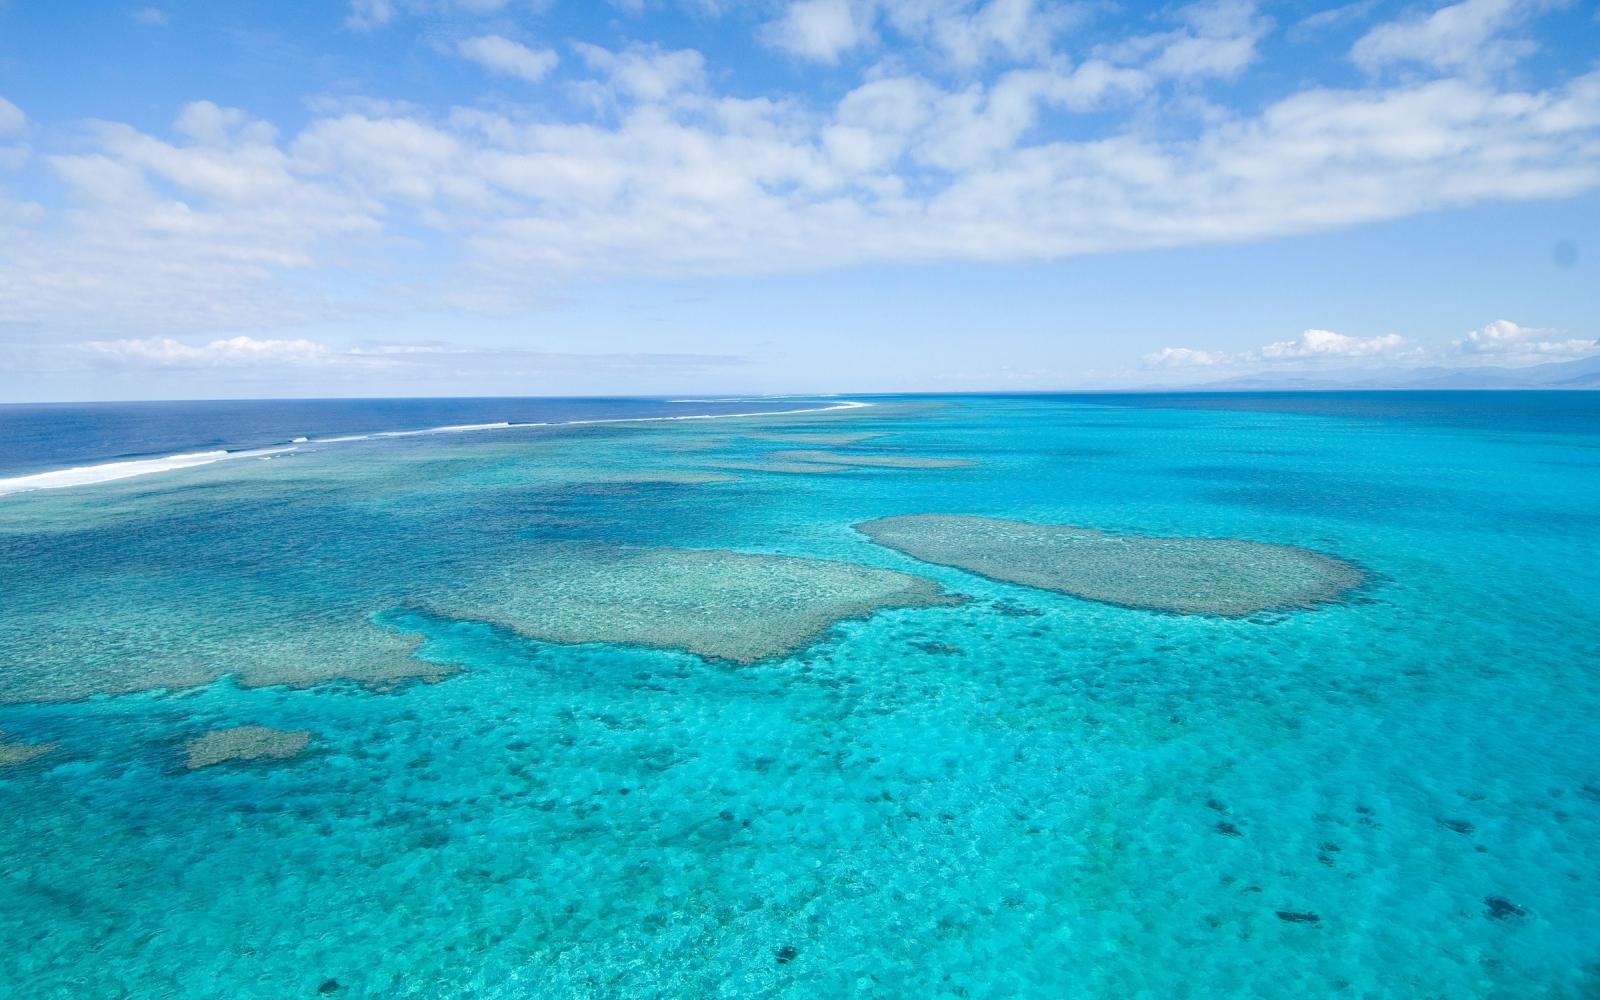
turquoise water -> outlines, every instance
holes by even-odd
[[[0,770],[0,995],[11,997],[1308,997],[1594,997],[1600,980],[1600,398],[1579,394],[879,399],[873,407],[806,416],[494,431],[361,441],[67,489],[0,496],[0,728],[8,745],[51,749]],[[1124,534],[1238,539],[1308,548],[1360,567],[1362,584],[1328,604],[1233,618],[1139,610],[981,577],[873,545],[854,524],[915,513],[975,514]],[[188,770],[185,746],[208,732],[239,725],[311,733],[298,754]],[[596,580],[597,566],[628,565],[700,552],[670,571],[704,600],[660,601],[634,573]],[[805,463],[768,456],[799,451],[971,461],[956,467]],[[786,558],[789,574],[715,574],[721,551]],[[660,645],[575,641],[610,622]],[[882,598],[873,581],[916,578],[919,599]],[[725,621],[705,658],[676,647]],[[764,651],[777,633],[786,651],[739,662],[739,642]],[[516,622],[481,621],[484,594]]]

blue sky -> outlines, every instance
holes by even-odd
[[[1238,0],[1170,5],[964,0],[407,0],[131,4],[0,0],[0,400],[307,395],[838,392],[1191,384],[1243,373],[1364,367],[1521,365],[1600,353],[1600,16],[1594,3],[1485,0],[1439,3],[1254,4]]]

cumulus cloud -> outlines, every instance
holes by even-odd
[[[349,13],[346,18],[346,26],[358,30],[367,30],[385,25],[392,21],[396,13],[395,4],[390,0],[351,0]]]
[[[1511,65],[1536,49],[1531,41],[1499,37],[1504,31],[1517,25],[1542,8],[1550,5],[1550,0],[1463,0],[1440,8],[1430,14],[1413,16],[1377,25],[1355,43],[1350,56],[1362,69],[1372,72],[1394,63],[1418,63],[1442,70],[1482,71]]]
[[[298,366],[327,364],[340,359],[328,346],[304,339],[257,339],[246,336],[237,336],[192,346],[167,337],[85,342],[80,348],[95,357],[125,365],[171,368],[204,368],[253,366],[267,364]]]
[[[664,50],[656,46],[635,44],[619,52],[579,42],[574,47],[590,69],[598,73],[609,87],[602,87],[612,99],[622,98],[645,102],[659,102],[686,91],[698,91],[705,86],[705,58],[696,50]]]
[[[1320,33],[1338,28],[1368,18],[1377,4],[1377,0],[1356,0],[1354,2],[1316,12],[1305,17],[1294,24],[1290,30],[1290,37],[1297,41],[1306,41]]]
[[[349,0],[349,11],[345,20],[346,27],[360,31],[368,31],[384,27],[397,20],[402,14],[419,15],[434,15],[456,12],[467,15],[488,15],[500,13],[509,5],[510,0]],[[537,8],[547,6],[549,0],[524,0],[525,5]]]
[[[1257,349],[1233,353],[1181,347],[1167,347],[1143,357],[1143,364],[1149,368],[1222,367],[1237,368],[1259,367],[1289,363],[1315,365],[1330,362],[1369,362],[1375,360],[1393,361],[1420,357],[1421,352],[1413,348],[1405,338],[1395,334],[1366,337],[1356,337],[1320,329],[1307,329],[1296,339],[1273,342]]]
[[[463,108],[441,118],[385,105],[321,113],[289,137],[239,111],[199,102],[182,111],[168,139],[109,122],[91,128],[89,147],[46,158],[74,199],[58,226],[0,250],[0,318],[81,317],[88,325],[131,315],[169,332],[317,319],[348,307],[324,295],[284,294],[293,274],[338,266],[345,248],[365,244],[370,278],[395,307],[470,301],[513,304],[573,276],[722,274],[883,261],[1040,259],[1100,251],[1200,244],[1310,231],[1491,199],[1557,197],[1600,186],[1600,73],[1546,91],[1506,91],[1458,79],[1384,89],[1307,91],[1268,105],[1257,116],[1225,118],[1192,136],[1157,139],[1131,130],[1075,139],[1036,135],[1041,108],[1093,108],[1153,85],[1147,76],[1102,63],[1003,74],[989,84],[948,88],[916,75],[882,78],[856,88],[830,109],[706,93],[698,54],[585,50],[618,107],[614,123],[560,123]],[[455,272],[418,282],[385,251],[384,233],[401,224],[431,235]]]
[[[1147,59],[1146,70],[1159,77],[1185,79],[1236,77],[1256,59],[1258,44],[1272,26],[1271,21],[1259,14],[1255,5],[1247,0],[1212,0],[1180,8],[1177,13],[1184,26],[1174,30],[1137,36],[1099,48],[1099,53],[1115,62],[1132,62]]]
[[[924,45],[955,66],[971,68],[991,59],[1042,60],[1051,56],[1053,42],[1059,34],[1088,19],[1092,11],[1088,4],[1040,2],[1036,0],[989,0],[975,4],[958,0],[885,0],[881,3],[882,17],[899,35]]]
[[[1392,334],[1363,338],[1344,335],[1329,330],[1307,329],[1297,339],[1272,343],[1260,349],[1258,355],[1262,360],[1345,359],[1396,355],[1407,347],[1406,340],[1398,335]]]
[[[1492,360],[1555,361],[1583,357],[1600,352],[1600,343],[1595,339],[1565,338],[1556,330],[1525,327],[1503,318],[1472,331],[1452,345],[1457,354]]]
[[[1045,60],[1051,53],[1053,39],[1063,31],[1087,19],[1092,9],[1089,4],[1048,3],[1037,0],[798,0],[789,0],[762,33],[768,44],[798,57],[833,64],[849,53],[872,49],[890,33],[925,49],[953,67],[972,68],[995,58]]]
[[[731,355],[631,352],[581,354],[520,349],[468,349],[433,343],[380,343],[341,348],[306,339],[262,339],[242,335],[192,344],[168,337],[88,341],[68,347],[69,357],[55,359],[57,369],[76,361],[120,371],[208,371],[220,378],[235,376],[246,378],[293,370],[334,378],[367,376],[380,370],[387,379],[449,379],[484,373],[502,377],[553,373],[698,372],[747,364],[747,358]]]
[[[769,44],[800,57],[829,63],[837,61],[845,52],[863,45],[873,38],[870,22],[872,9],[870,5],[850,0],[793,0],[785,8],[781,16],[768,27],[765,37]]]
[[[1142,363],[1146,369],[1219,368],[1235,371],[1260,371],[1276,367],[1323,368],[1336,364],[1360,367],[1377,363],[1405,368],[1446,364],[1459,366],[1464,362],[1509,367],[1579,358],[1600,354],[1600,340],[1567,337],[1555,330],[1525,327],[1507,320],[1496,320],[1443,347],[1424,348],[1397,334],[1357,337],[1320,329],[1305,329],[1298,338],[1274,342],[1253,350],[1228,352],[1170,346],[1143,356]]]
[[[131,338],[258,330],[392,311],[520,309],[560,293],[565,284],[624,276],[730,275],[884,262],[1043,260],[1085,253],[1212,244],[1303,233],[1487,201],[1562,197],[1600,188],[1600,70],[1527,88],[1481,76],[1302,89],[1253,109],[1188,114],[1203,79],[1247,70],[1267,23],[1251,5],[1230,0],[1174,10],[1167,27],[1069,57],[1033,47],[1042,3],[866,0],[843,5],[870,32],[917,32],[939,51],[958,52],[954,24],[985,58],[1017,59],[1012,65],[951,80],[925,61],[880,61],[827,99],[805,91],[729,97],[701,52],[634,45],[613,49],[575,43],[578,108],[459,106],[437,112],[376,97],[313,101],[309,120],[287,134],[241,110],[196,101],[163,131],[101,121],[76,129],[71,145],[41,151],[68,196],[40,226],[35,207],[13,212],[0,247],[0,323],[94,334],[111,325]],[[497,36],[513,48],[504,66],[540,73],[539,53]],[[0,127],[22,128],[21,112],[0,103]],[[355,8],[374,18],[393,8],[367,0]],[[1283,352],[1314,350],[1295,340]]]
[[[0,137],[17,134],[22,131],[26,123],[26,117],[20,108],[0,95]]]
[[[1142,360],[1146,367],[1155,368],[1172,368],[1205,367],[1227,364],[1230,360],[1230,356],[1223,352],[1216,352],[1177,347],[1167,347],[1144,356]]]
[[[461,56],[494,73],[516,77],[535,84],[543,79],[560,63],[557,53],[550,49],[536,50],[500,35],[484,35],[465,39],[458,43],[457,50]]]

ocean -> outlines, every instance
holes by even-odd
[[[402,400],[8,406],[0,409],[0,992],[5,997],[1364,997],[1596,997],[1600,978],[1600,394],[1450,393],[871,396],[748,400]]]

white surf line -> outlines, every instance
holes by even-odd
[[[344,443],[383,438],[406,437],[442,433],[456,433],[480,430],[501,429],[523,426],[544,426],[540,424],[514,424],[504,421],[499,422],[464,425],[449,425],[413,430],[383,431],[314,439],[296,438],[295,441],[316,444]]]
[[[179,454],[157,458],[120,461],[0,479],[0,496],[15,493],[89,485],[162,472],[192,468],[232,459],[263,457],[298,451],[300,444],[335,444],[377,439],[475,431],[605,424],[700,420],[806,414],[873,406],[867,402],[845,401],[831,406],[781,411],[626,418],[604,418],[563,422],[495,423],[444,426],[417,430],[389,431],[315,439],[296,437],[291,445],[231,452],[223,450]]]
[[[38,490],[90,485],[161,472],[198,467],[226,460],[268,456],[298,450],[292,446],[234,451],[221,450],[178,454],[156,458],[119,461],[0,479],[0,495]]]

